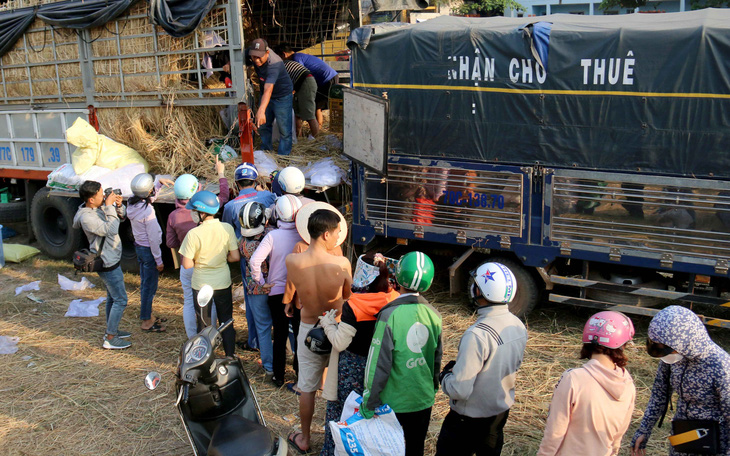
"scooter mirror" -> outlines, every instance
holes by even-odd
[[[150,390],[156,389],[160,382],[161,378],[160,373],[153,371],[148,373],[144,380],[145,386]]]
[[[204,285],[198,293],[197,298],[198,305],[202,308],[207,306],[211,300],[214,292],[213,288],[209,285]]]

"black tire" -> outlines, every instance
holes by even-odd
[[[526,267],[514,260],[503,257],[490,257],[487,261],[504,264],[512,271],[516,278],[517,282],[517,291],[513,300],[508,306],[511,313],[522,319],[524,319],[536,306],[540,299],[541,293],[539,289],[535,278]]]
[[[23,200],[24,201],[16,201],[5,203],[0,203],[0,224],[27,221],[27,202]]]
[[[80,249],[84,241],[82,229],[73,229],[73,219],[82,200],[76,198],[69,198],[50,196],[48,188],[42,188],[35,194],[31,206],[31,218],[32,228],[40,248],[45,254],[53,258],[62,259],[70,259],[75,251]]]

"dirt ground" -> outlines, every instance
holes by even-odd
[[[106,351],[101,348],[104,325],[104,306],[100,306],[100,316],[89,318],[64,318],[70,301],[77,298],[92,299],[105,296],[102,281],[94,274],[85,275],[97,287],[77,292],[62,291],[57,282],[58,273],[77,281],[70,263],[39,255],[20,264],[8,264],[0,270],[0,335],[20,337],[18,353],[0,356],[0,445],[5,455],[186,455],[191,451],[174,406],[174,372],[179,349],[185,338],[182,316],[182,294],[176,270],[165,269],[154,304],[154,315],[168,317],[167,332],[159,334],[143,333],[139,328],[139,275],[124,274],[129,302],[120,327],[133,333],[131,348],[123,351]],[[553,388],[564,369],[582,364],[577,358],[583,324],[591,314],[590,310],[551,306],[547,302],[527,318],[529,340],[523,365],[518,375],[517,397],[505,430],[504,455],[534,455],[540,441]],[[268,424],[283,437],[298,427],[298,408],[296,396],[265,381],[255,353],[239,352]],[[628,349],[630,359],[629,368],[637,386],[637,400],[632,424],[623,442],[622,454],[628,454],[628,445],[646,406],[657,365],[643,350],[649,318],[632,317],[637,327],[636,346]],[[449,298],[442,283],[426,295],[444,316],[445,362],[455,358],[460,336],[474,319],[473,311],[464,300]],[[433,454],[440,426],[448,410],[447,398],[439,391],[433,411],[426,447],[426,454]],[[325,403],[321,398],[317,401],[313,447],[317,450],[322,446]],[[649,447],[650,455],[667,454],[667,424],[653,434]],[[156,391],[147,391],[142,380],[151,369],[162,373],[162,384]],[[15,287],[41,279],[40,291],[31,292],[40,302],[30,300],[26,291],[15,297]],[[246,335],[244,313],[237,308],[234,315],[238,338]],[[711,336],[726,349],[730,346],[730,334],[711,328]],[[289,366],[288,376],[293,380],[293,372]],[[23,242],[8,238],[5,242]]]

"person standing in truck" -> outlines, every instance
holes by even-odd
[[[320,127],[323,125],[323,111],[329,109],[329,92],[332,86],[339,82],[338,72],[321,59],[315,56],[308,54],[296,52],[288,45],[281,45],[281,53],[288,59],[300,63],[310,71],[314,77],[317,83],[317,92],[315,100],[316,106],[316,119]]]
[[[105,198],[103,189],[99,182],[88,180],[79,187],[79,195],[84,203],[79,209],[74,217],[73,228],[82,228],[88,240],[91,251],[100,252],[104,267],[97,273],[105,284],[107,293],[106,306],[106,330],[103,342],[103,349],[125,349],[130,347],[131,343],[125,339],[130,337],[131,333],[119,329],[119,325],[128,301],[123,274],[120,265],[122,253],[122,243],[119,234],[120,221],[114,204],[122,205],[122,196],[112,192]]]
[[[261,148],[265,150],[273,150],[272,139],[273,121],[277,120],[280,136],[278,151],[278,155],[287,155],[291,153],[293,139],[292,134],[293,85],[281,58],[269,49],[266,41],[260,38],[253,40],[245,55],[253,62],[255,71],[261,83],[261,97],[255,117],[255,123],[262,141]]]
[[[293,60],[285,59],[284,62],[285,68],[291,79],[294,87],[294,94],[293,103],[295,118],[296,132],[297,136],[302,136],[302,129],[303,121],[307,122],[310,128],[310,134],[309,139],[314,139],[319,133],[320,125],[316,117],[316,107],[317,83],[311,72],[303,65]],[[276,52],[278,56],[284,59],[284,55],[281,47],[277,45]]]

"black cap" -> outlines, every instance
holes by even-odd
[[[249,55],[256,57],[262,57],[266,54],[268,47],[267,43],[264,39],[258,38],[251,42],[251,44],[248,49]]]

